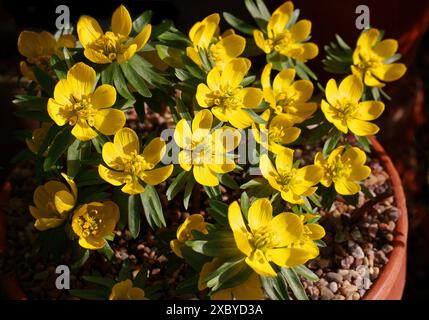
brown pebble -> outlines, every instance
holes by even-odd
[[[324,300],[330,300],[334,297],[334,293],[328,288],[326,287],[322,287],[321,292],[321,299]]]
[[[333,272],[328,272],[326,275],[326,279],[330,282],[335,282],[339,283],[343,281],[343,276],[341,274]]]
[[[354,257],[352,256],[347,256],[347,257],[341,260],[341,267],[345,269],[349,269],[352,265],[354,261]]]

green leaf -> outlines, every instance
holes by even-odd
[[[81,277],[85,280],[85,281],[100,285],[110,289],[115,285],[115,281],[109,278],[107,278],[96,276],[85,276],[85,275]]]
[[[190,175],[191,171],[183,171],[176,176],[171,184],[168,188],[166,192],[167,200],[170,201],[175,198],[177,194],[181,192],[185,187],[186,182]]]
[[[160,199],[156,190],[153,186],[147,185],[144,192],[140,194],[141,200],[146,218],[148,222],[152,229],[154,229],[154,226],[161,227],[165,227],[166,224]]]
[[[81,250],[81,254],[77,260],[72,264],[71,269],[73,270],[77,270],[83,266],[90,256],[90,251],[87,249],[78,248]]]
[[[196,252],[189,247],[185,245],[181,247],[181,253],[187,264],[189,264],[194,270],[199,272],[204,264],[209,261],[210,261],[211,258],[204,255],[200,253]]]
[[[249,208],[250,208],[250,200],[246,192],[242,192],[240,199],[240,204],[243,215],[246,219],[247,220]]]
[[[255,81],[256,80],[256,76],[252,75],[253,76],[248,76],[243,79],[240,85],[243,87],[245,87],[249,85]]]
[[[183,56],[184,64],[185,62],[185,67],[189,72],[190,74],[199,80],[205,81],[206,79],[206,73],[194,62],[188,57],[187,56]]]
[[[113,83],[116,89],[120,95],[127,99],[131,100],[135,100],[134,96],[131,94],[129,90],[121,68],[118,63],[112,63],[111,66],[113,69]]]
[[[249,115],[250,115],[255,122],[255,123],[262,124],[267,124],[267,121],[266,121],[259,116],[254,110],[250,109],[242,109]]]
[[[281,274],[283,275],[294,295],[298,300],[308,300],[308,297],[302,284],[297,274],[293,269],[289,268],[281,268]]]
[[[105,241],[105,246],[104,244],[103,248],[97,250],[100,254],[104,255],[108,260],[112,261],[115,257],[114,251],[113,250],[110,246],[107,240],[103,240]]]
[[[139,17],[134,20],[132,25],[133,27],[133,29],[136,33],[140,33],[145,25],[149,23],[153,14],[151,10],[146,10],[148,11],[143,12]]]
[[[304,265],[299,266],[291,268],[296,272],[296,273],[309,280],[314,282],[319,281],[319,277],[317,275]]]
[[[67,175],[73,179],[77,174],[78,173],[81,166],[81,161],[83,153],[83,148],[87,143],[81,141],[77,139],[68,147],[67,152]]]
[[[160,71],[155,69],[149,62],[145,60],[139,55],[134,55],[128,62],[131,67],[139,77],[141,79],[155,86],[160,85],[169,85],[169,82],[163,75]]]
[[[332,128],[331,132],[330,132],[328,137],[324,144],[322,153],[323,153],[324,158],[327,158],[332,151],[333,150],[334,150],[340,141],[343,136],[342,132],[341,132],[335,128]]]
[[[54,90],[56,84],[54,80],[51,76],[44,71],[37,67],[33,67],[32,69],[35,76],[38,82],[46,94],[51,97],[53,96]]]
[[[150,97],[152,96],[146,84],[144,79],[136,72],[132,65],[132,62],[128,61],[127,61],[121,64],[120,65],[125,77],[130,83],[138,92],[140,94],[145,97]]]
[[[242,33],[248,35],[253,36],[253,31],[255,27],[240,19],[227,12],[223,12],[223,16],[227,23]]]
[[[50,58],[50,62],[51,66],[59,80],[64,79],[65,79],[67,75],[68,68],[67,65],[64,60],[60,59],[57,55],[52,55]]]
[[[225,173],[223,174],[219,174],[217,175],[221,184],[233,190],[237,190],[241,188],[240,187],[236,182],[229,174]]]
[[[249,277],[251,273],[250,269],[244,261],[243,256],[238,258],[233,258],[225,262],[218,268],[214,271],[207,275],[203,280],[207,285],[208,287],[212,288],[212,292],[219,290],[223,288],[232,287],[235,285],[237,285],[236,280],[242,280],[244,277],[244,281]]]
[[[144,289],[148,275],[148,271],[146,268],[142,267],[136,276],[133,282],[133,284],[134,286],[139,288]]]
[[[16,95],[15,98],[12,102],[18,106],[24,108],[29,111],[46,111],[47,109],[47,105],[49,98],[45,97],[33,96],[20,95]]]
[[[78,187],[90,186],[95,185],[107,183],[102,179],[101,179],[98,173],[98,169],[91,169],[89,170],[83,170],[76,176],[75,181]]]
[[[203,186],[204,190],[210,199],[219,199],[221,196],[221,194],[219,186],[215,187],[213,187]]]
[[[257,25],[263,30],[267,29],[266,28],[267,22],[269,18],[267,20],[264,16],[260,11],[259,9],[252,0],[245,0],[245,3],[246,7],[251,15],[254,19]]]
[[[233,236],[231,232],[231,234],[222,234],[222,236],[216,239],[204,240],[191,240],[186,242],[186,245],[192,248],[195,252],[200,253],[206,256],[215,257],[221,257],[226,258],[235,256],[240,255],[240,251],[238,249]]]
[[[47,112],[45,111],[39,111],[35,110],[37,111],[18,111],[13,114],[16,116],[22,118],[32,119],[37,121],[46,122],[50,121],[51,119]]]
[[[369,138],[365,136],[359,136],[355,135],[356,138],[358,143],[361,147],[366,153],[371,153],[371,146],[372,144]]]
[[[185,209],[188,209],[190,198],[192,194],[194,186],[195,186],[195,180],[192,175],[188,180],[185,188],[183,202]]]
[[[219,223],[224,226],[229,226],[228,217],[228,205],[225,203],[221,201],[217,200],[210,200],[209,202],[210,206],[211,207],[207,208],[207,212]]]
[[[276,277],[274,277],[264,276],[260,277],[263,288],[267,295],[273,300],[290,300],[286,283],[283,278],[279,273]]]
[[[186,279],[178,284],[176,288],[176,292],[180,294],[194,294],[199,291],[198,288],[198,284],[199,274],[196,274]]]
[[[152,28],[151,37],[151,39],[154,39],[160,36],[166,32],[171,28],[173,24],[172,21],[168,20],[166,20],[157,25]]]
[[[172,67],[177,68],[181,68],[183,67],[183,63],[182,59],[183,53],[182,51],[175,48],[169,47],[165,45],[158,44],[156,47],[157,52],[160,59],[167,64]]]
[[[110,64],[105,68],[101,71],[101,80],[102,84],[109,84],[113,85],[114,83],[114,76],[115,70],[117,63],[114,63]]]
[[[128,198],[128,227],[131,235],[134,239],[138,237],[140,230],[140,225],[141,221],[140,214],[140,207],[136,195],[130,195]]]
[[[65,127],[56,137],[49,149],[48,154],[45,159],[43,167],[45,171],[50,170],[58,161],[62,155],[63,155],[74,138],[71,133],[71,127]]]

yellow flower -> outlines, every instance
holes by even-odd
[[[294,204],[304,204],[304,197],[312,195],[318,188],[314,187],[320,180],[322,176],[322,169],[315,165],[310,165],[300,168],[293,168],[293,150],[289,149],[285,149],[277,154],[275,161],[276,168],[274,167],[267,154],[262,154],[260,161],[260,169],[263,176],[273,188],[281,192],[281,195],[284,200]]]
[[[105,237],[112,234],[120,217],[119,208],[114,202],[110,201],[104,202],[93,202],[79,206],[73,213],[72,222],[72,228],[74,232],[79,238],[79,245],[84,248],[94,250],[103,248],[105,244]]]
[[[282,146],[293,142],[299,137],[301,131],[299,128],[293,127],[293,123],[289,119],[283,115],[276,115],[270,120],[271,111],[268,108],[260,117],[269,123],[267,124],[252,124],[252,131],[256,141],[266,149],[276,154],[277,154],[287,147]]]
[[[239,204],[235,201],[229,206],[228,215],[229,224],[233,232],[237,247],[246,257],[245,261],[257,274],[264,276],[276,276],[276,272],[269,262],[274,262],[277,266],[289,268],[300,265],[311,259],[315,258],[319,253],[318,247],[314,244],[313,240],[321,239],[324,235],[324,229],[317,224],[304,224],[304,219],[293,213],[284,212],[273,217],[271,204],[268,199],[264,198],[255,201],[248,210],[248,226],[245,224]]]
[[[312,95],[314,90],[312,82],[308,80],[302,80],[294,81],[296,72],[295,69],[285,69],[279,72],[274,79],[272,87],[270,78],[272,67],[272,63],[266,65],[262,73],[261,81],[264,99],[277,114],[285,115],[288,119],[294,123],[300,123],[309,118],[317,109],[317,104],[312,102],[308,102]]]
[[[353,53],[353,64],[351,67],[352,73],[364,80],[365,85],[372,87],[382,87],[386,85],[382,82],[388,82],[397,80],[403,76],[407,69],[405,65],[401,63],[390,63],[388,60],[394,56],[398,48],[398,44],[396,40],[392,39],[387,39],[380,41],[380,31],[374,28],[370,28],[362,33],[357,42],[356,48]]]
[[[201,59],[199,53],[199,49],[202,49],[209,53],[216,66],[223,68],[229,61],[241,55],[245,48],[246,43],[245,38],[235,34],[233,29],[226,30],[220,37],[219,24],[220,18],[219,14],[215,13],[196,23],[192,27],[189,32],[189,37],[194,45],[186,48],[187,56],[200,66],[202,65]]]
[[[75,48],[76,44],[76,40],[74,36],[70,34],[62,35],[56,40],[52,34],[46,31],[38,33],[30,31],[24,31],[20,33],[18,40],[18,50],[26,59],[26,61],[21,61],[20,65],[21,73],[29,79],[35,81],[36,79],[30,66],[34,65],[46,72],[51,73],[50,58],[52,55],[56,55],[62,59],[64,55],[60,48]]]
[[[366,161],[366,154],[358,148],[354,147],[345,150],[344,146],[340,146],[331,152],[328,158],[324,159],[322,153],[318,152],[315,157],[315,164],[323,168],[323,176],[320,182],[323,186],[330,187],[332,183],[334,183],[335,189],[339,194],[346,195],[351,195],[355,194],[361,190],[361,188],[358,182],[365,179],[370,175],[371,171],[370,167],[364,165]]]
[[[144,192],[143,182],[149,185],[157,185],[166,180],[171,174],[173,170],[173,165],[168,165],[163,167],[155,168],[165,154],[166,148],[165,142],[160,138],[153,138],[140,154],[140,145],[138,136],[131,128],[123,128],[115,134],[113,142],[108,142],[103,145],[102,154],[103,160],[109,166],[99,165],[98,170],[100,177],[109,183],[115,186],[119,186],[124,185],[121,190],[126,193],[131,194],[138,194]]]
[[[220,174],[229,172],[235,169],[236,165],[234,161],[228,153],[234,150],[238,145],[241,139],[241,135],[236,129],[225,126],[210,133],[213,121],[213,116],[209,110],[203,110],[198,112],[192,122],[192,129],[185,119],[180,120],[177,125],[174,134],[174,139],[177,145],[183,149],[178,155],[180,166],[186,171],[193,169],[193,175],[195,179],[199,184],[207,186],[215,186],[219,185],[219,180],[216,174]]]
[[[318,52],[318,48],[316,44],[309,42],[303,42],[310,36],[311,28],[311,22],[308,20],[301,20],[291,26],[286,27],[294,9],[291,1],[288,1],[275,10],[268,23],[266,32],[269,38],[265,39],[263,31],[258,30],[254,30],[253,34],[257,46],[267,54],[275,51],[282,55],[304,62],[317,56]]]
[[[33,197],[34,206],[30,206],[29,209],[32,216],[36,219],[34,227],[40,231],[44,231],[48,229],[55,228],[64,223],[67,218],[67,214],[73,209],[76,203],[78,191],[75,182],[62,172],[61,176],[65,179],[69,186],[69,187],[58,181],[49,181],[43,185],[36,188]]]
[[[210,295],[210,300],[230,300],[234,299],[237,300],[262,300],[264,297],[264,293],[262,289],[260,280],[258,275],[253,272],[246,281],[234,287],[220,290],[215,292]],[[207,288],[204,278],[217,269],[222,265],[222,260],[216,258],[209,262],[204,264],[202,268],[199,276],[198,285],[198,289],[201,291]]]
[[[359,102],[363,93],[363,84],[359,77],[351,75],[342,80],[338,88],[335,79],[330,79],[327,84],[325,92],[326,100],[322,100],[321,104],[321,108],[327,120],[332,123],[339,130],[344,133],[348,133],[348,130],[359,136],[373,135],[379,131],[379,127],[369,121],[377,119],[381,115],[384,110],[384,104],[379,101],[369,101]]]
[[[262,100],[262,91],[257,88],[243,88],[240,84],[250,68],[250,60],[243,58],[232,59],[222,70],[218,67],[213,68],[208,74],[207,79],[207,85],[202,83],[197,86],[196,98],[199,105],[204,108],[210,108],[215,117],[221,121],[228,122],[236,128],[246,128],[254,122],[252,118],[244,109],[247,108],[257,108]]]
[[[30,150],[32,153],[37,154],[44,141],[45,138],[48,131],[51,127],[53,123],[44,122],[41,127],[36,129],[32,132],[32,136],[31,139],[26,139],[26,142],[27,146]],[[46,156],[48,152],[49,148],[49,146],[45,152],[44,152],[43,156]]]
[[[67,74],[67,78],[61,80],[56,84],[54,92],[54,98],[49,98],[47,110],[50,116],[58,126],[62,126],[68,123],[73,126],[72,133],[76,138],[82,141],[86,141],[96,137],[98,131],[106,135],[112,135],[124,126],[125,122],[125,115],[121,110],[110,108],[116,102],[116,91],[114,87],[108,84],[104,84],[98,87],[93,91],[96,81],[96,73],[94,69],[83,63],[79,62],[70,69]]]
[[[207,223],[204,221],[204,217],[200,214],[193,214],[188,217],[185,220],[178,228],[176,233],[177,239],[171,240],[170,243],[171,248],[178,257],[183,258],[181,251],[181,249],[187,240],[193,240],[194,238],[191,231],[195,230],[203,233],[207,235],[208,232],[206,228]]]
[[[133,287],[133,282],[129,279],[127,279],[127,280],[116,283],[112,288],[111,295],[110,293],[109,300],[146,300],[144,290],[142,289],[137,287]]]
[[[115,11],[112,16],[111,23],[111,31],[104,32],[98,23],[94,18],[87,16],[82,16],[79,20],[77,26],[77,31],[79,39],[84,49],[84,54],[86,58],[95,63],[100,64],[106,64],[115,61],[122,63],[132,58],[134,54],[142,49],[148,41],[151,34],[151,25],[147,24],[135,38],[131,39],[129,36],[132,29],[132,21],[128,10],[121,4]]]

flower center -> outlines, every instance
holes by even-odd
[[[242,102],[238,94],[240,88],[230,88],[228,87],[222,90],[217,90],[212,93],[212,99],[211,97],[214,106],[217,106],[229,111],[233,111],[239,109],[241,109],[242,105]]]
[[[341,155],[338,155],[334,160],[332,163],[328,163],[325,168],[327,177],[334,181],[342,177],[349,177],[352,170],[352,165],[351,167],[350,161],[344,162],[342,162],[341,157]]]
[[[129,173],[132,175],[138,175],[143,171],[150,170],[154,168],[154,164],[147,162],[142,155],[139,154],[135,151],[133,151],[127,158],[123,160],[124,162],[124,172]]]
[[[95,123],[94,117],[97,113],[97,109],[93,107],[91,103],[91,99],[89,98],[82,98],[82,99],[75,102],[73,104],[71,107],[71,114],[72,114],[69,120],[69,124],[71,125],[75,125],[77,121],[81,120],[86,121],[87,121],[90,126],[94,126],[94,121]]]
[[[283,51],[287,49],[293,42],[290,31],[286,29],[282,32],[274,35],[272,38],[267,40],[270,47],[272,49],[279,52],[279,51]]]
[[[269,141],[273,141],[273,142],[277,143],[281,142],[282,137],[284,136],[284,132],[285,128],[283,127],[270,127],[268,131],[268,133]]]
[[[113,33],[114,32],[107,32],[99,38],[91,45],[94,50],[100,51],[112,61],[116,59],[118,54],[122,53],[128,48],[124,44],[127,39],[125,36]]]
[[[279,172],[275,179],[277,183],[287,189],[288,187],[288,186],[294,178],[296,169],[292,168],[291,171],[287,172]]]
[[[268,226],[263,226],[252,232],[252,234],[253,246],[257,249],[264,251],[266,249],[275,247],[277,242],[273,233],[270,227]]]
[[[91,235],[96,235],[98,232],[101,222],[102,224],[102,219],[100,213],[95,209],[91,209],[83,215],[79,217],[78,222],[79,225],[82,231],[82,236],[85,238],[90,236]]]
[[[199,141],[193,141],[191,144],[192,152],[192,160],[191,160],[193,165],[201,165],[205,163],[211,163],[212,155],[212,146],[210,142],[207,138],[207,137]]]

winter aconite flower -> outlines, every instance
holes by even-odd
[[[141,154],[139,139],[136,133],[131,128],[123,128],[115,134],[113,142],[108,142],[103,145],[102,154],[103,159],[108,167],[100,164],[98,170],[100,177],[109,183],[116,186],[124,185],[121,190],[125,193],[132,194],[138,194],[144,192],[144,183],[150,185],[157,185],[166,180],[171,174],[173,169],[173,165],[169,165],[157,168],[155,168],[165,154],[166,148],[165,142],[160,138],[156,138],[150,141]]]
[[[55,228],[64,223],[67,218],[68,214],[74,207],[76,203],[78,191],[75,182],[62,172],[62,177],[66,180],[68,187],[64,184],[58,181],[51,180],[41,186],[38,186],[34,192],[33,199],[35,206],[30,206],[29,209],[32,216],[36,219],[35,228],[41,231],[53,228]]]
[[[79,62],[70,69],[67,74],[67,78],[61,80],[56,84],[54,92],[54,98],[50,98],[48,102],[47,110],[50,116],[58,126],[62,126],[66,124],[73,126],[72,133],[76,138],[82,141],[86,141],[96,137],[98,131],[106,135],[111,135],[115,133],[125,125],[125,114],[120,110],[111,108],[116,100],[116,91],[113,86],[106,84],[101,85],[94,90],[96,82],[96,73],[94,69],[83,63]]]
[[[331,153],[327,159],[324,158],[321,152],[318,152],[315,157],[315,164],[323,168],[323,176],[320,182],[323,186],[330,187],[333,182],[337,193],[344,195],[351,195],[355,194],[361,190],[361,188],[358,182],[368,178],[371,172],[370,167],[364,165],[366,161],[366,155],[363,151],[356,147],[345,149],[344,146],[340,146],[331,152]]]
[[[115,284],[112,288],[111,295],[110,293],[109,300],[145,300],[145,294],[143,289],[137,287],[133,287],[133,282],[129,279],[122,281]]]
[[[267,54],[268,54],[274,51],[284,56],[292,58],[304,62],[317,56],[318,52],[318,48],[316,44],[309,42],[304,42],[309,38],[311,30],[311,22],[308,20],[301,20],[292,25],[289,25],[289,21],[292,16],[293,10],[293,3],[289,0],[275,10],[268,22],[266,33],[267,37],[265,39],[264,33],[259,30],[254,30],[253,34],[257,46]]]
[[[213,117],[210,111],[206,110],[202,110],[197,113],[192,122],[192,128],[185,119],[180,120],[177,125],[174,134],[174,139],[178,146],[183,149],[178,155],[180,166],[187,171],[193,170],[193,175],[195,179],[199,184],[207,186],[216,186],[220,184],[217,175],[229,172],[235,169],[236,165],[234,161],[228,153],[236,149],[241,139],[241,135],[236,129],[225,126],[210,133],[213,121]]]
[[[122,63],[132,58],[134,54],[142,49],[149,39],[151,32],[151,25],[147,23],[136,37],[130,39],[130,35],[132,28],[132,21],[128,10],[121,4],[115,11],[112,16],[111,23],[111,31],[104,32],[98,23],[94,18],[87,16],[82,16],[79,20],[77,26],[77,31],[79,40],[84,48],[84,54],[86,58],[95,63],[100,64],[107,64],[115,61]]]
[[[312,195],[318,189],[314,187],[321,179],[323,172],[321,168],[314,165],[310,165],[300,168],[295,168],[293,165],[293,150],[289,149],[284,149],[276,156],[275,163],[275,168],[273,165],[267,154],[262,154],[260,161],[260,169],[263,176],[273,188],[281,192],[281,195],[284,200],[296,204],[300,204],[304,203],[304,197]]]
[[[119,219],[120,214],[119,212],[119,208],[113,201],[107,201],[103,202],[93,202],[79,206],[73,213],[72,222],[72,228],[74,232],[79,238],[79,245],[84,248],[94,250],[103,248],[105,244],[105,237],[112,234]]]
[[[388,82],[397,80],[403,76],[406,71],[406,66],[401,63],[392,63],[395,59],[396,52],[398,48],[398,44],[396,40],[392,39],[387,39],[380,41],[381,35],[380,31],[374,28],[370,28],[362,33],[357,42],[356,48],[353,53],[353,64],[351,67],[352,73],[364,80],[365,85],[372,87],[382,87],[386,85],[382,82]]]
[[[264,99],[268,103],[275,113],[283,115],[294,123],[301,123],[312,115],[317,110],[317,104],[312,102],[308,102],[312,95],[314,90],[312,82],[308,80],[302,80],[294,81],[296,73],[295,69],[285,69],[279,72],[274,79],[272,86],[270,78],[272,68],[272,64],[267,64],[262,72],[261,81]]]
[[[28,79],[35,81],[36,78],[30,66],[36,66],[46,72],[50,73],[51,69],[50,59],[52,55],[56,55],[61,58],[64,56],[60,48],[74,48],[76,45],[76,40],[74,36],[70,34],[61,35],[57,40],[51,33],[44,31],[39,33],[30,31],[24,31],[19,35],[18,42],[18,51],[27,59],[20,64],[21,73]]]
[[[283,146],[293,142],[299,137],[301,131],[299,128],[293,127],[293,123],[288,118],[283,115],[276,115],[270,120],[271,111],[268,109],[260,116],[263,120],[267,121],[267,124],[252,124],[252,131],[256,141],[267,150],[272,152],[276,154],[280,152],[287,147]]]
[[[349,130],[359,136],[373,135],[379,131],[379,127],[369,121],[377,119],[381,115],[384,110],[384,104],[380,101],[369,101],[359,102],[362,96],[364,88],[362,82],[358,76],[350,75],[343,80],[338,88],[335,79],[330,79],[327,84],[325,92],[327,101],[322,100],[321,104],[321,108],[327,120],[333,124],[339,130],[344,133],[348,133]]]
[[[245,38],[235,34],[233,30],[229,29],[221,35],[218,34],[220,33],[219,26],[220,18],[219,14],[215,13],[202,20],[195,23],[189,32],[189,38],[191,39],[193,46],[189,46],[186,50],[187,56],[200,66],[202,65],[199,50],[201,49],[207,52],[213,60],[216,66],[222,68],[231,60],[241,55],[244,50],[246,43]]]
[[[213,68],[209,73],[207,77],[207,84],[199,84],[197,88],[196,97],[198,104],[203,108],[209,108],[216,118],[224,122],[228,122],[236,128],[246,128],[253,123],[253,118],[244,110],[247,108],[254,108],[258,107],[262,100],[262,91],[257,88],[243,88],[240,84],[250,68],[250,60],[243,58],[232,59],[222,70],[218,67]]]
[[[251,272],[253,273],[242,283],[232,288],[222,289],[215,292],[210,295],[210,300],[262,300],[264,297],[264,293],[262,289],[261,282],[259,276],[255,272]],[[222,264],[222,260],[216,258],[209,262],[205,263],[202,268],[200,272],[198,283],[198,289],[201,291],[207,288],[207,284],[204,280],[209,274],[217,270]]]
[[[268,199],[264,198],[255,201],[248,210],[248,224],[245,223],[239,204],[235,201],[229,206],[228,215],[229,224],[233,232],[236,244],[239,250],[246,256],[245,261],[257,274],[264,276],[276,276],[276,272],[269,262],[272,262],[278,266],[288,268],[300,265],[311,259],[315,258],[319,253],[319,251],[313,240],[321,239],[325,233],[323,228],[316,224],[304,224],[304,219],[293,213],[284,212],[272,217],[272,205]]]
[[[192,231],[195,230],[205,234],[208,232],[206,228],[207,223],[204,221],[204,217],[200,214],[193,214],[188,217],[185,220],[178,228],[176,233],[177,239],[171,240],[170,245],[174,253],[179,257],[183,258],[181,250],[184,244],[188,240],[193,240],[194,236],[192,235]]]
[[[26,142],[27,146],[30,150],[32,153],[37,154],[39,150],[43,143],[47,133],[51,127],[53,123],[45,122],[44,122],[41,127],[36,129],[32,132],[32,136],[31,139],[26,139]],[[47,149],[43,155],[45,156],[47,155],[48,147]]]

